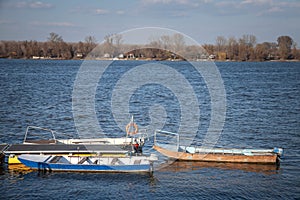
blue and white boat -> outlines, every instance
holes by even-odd
[[[41,155],[23,154],[18,157],[21,162],[26,166],[34,170],[53,171],[81,172],[148,172],[153,173],[153,162],[157,160],[157,158],[153,153],[149,156],[142,155],[138,156],[139,155],[129,156],[131,155],[117,156],[119,157],[113,156],[75,156],[71,155],[67,156],[63,155],[64,156]]]

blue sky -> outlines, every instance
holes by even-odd
[[[300,28],[299,24],[300,16],[300,0],[294,0],[287,1],[277,0],[162,0],[93,0],[89,1],[65,0],[55,0],[49,1],[37,0],[12,0],[8,1],[0,0],[0,40],[29,40],[46,41],[50,32],[54,32],[62,36],[65,41],[72,42],[84,41],[85,36],[94,36],[98,42],[102,41],[105,35],[119,33],[133,28],[150,27],[159,27],[173,29],[181,32],[191,37],[201,44],[214,44],[216,40],[217,36],[234,37],[239,38],[245,34],[251,34],[256,36],[258,43],[263,42],[276,42],[278,36],[289,35],[300,47]]]

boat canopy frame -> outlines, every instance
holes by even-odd
[[[180,147],[180,137],[178,133],[175,133],[167,131],[159,130],[155,130],[154,135],[154,146],[159,146],[162,144],[159,144],[157,137],[158,134],[167,135],[171,136],[176,137],[176,150],[178,151]]]
[[[35,126],[28,126],[26,129],[26,130],[24,138],[23,143],[26,143],[28,135],[29,130],[31,129],[42,130],[50,132],[52,136],[52,140],[56,142],[57,140],[56,141],[55,133],[57,133],[56,131],[46,128]]]

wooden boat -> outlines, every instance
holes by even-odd
[[[43,155],[39,155],[23,154],[18,157],[23,164],[31,169],[37,170],[50,171],[55,171],[78,172],[149,172],[153,172],[153,162],[158,159],[155,155],[145,156],[134,156],[116,157],[112,156],[108,157],[98,156],[61,156]]]
[[[164,131],[156,131],[154,137],[154,144],[153,148],[165,156],[176,160],[189,161],[214,162],[242,163],[251,163],[272,164],[279,163],[280,158],[283,154],[283,149],[279,148],[269,149],[235,149],[213,148],[183,146],[179,146],[179,135],[175,133],[172,133]],[[160,143],[157,140],[157,134],[161,133],[171,135],[177,138],[177,144],[173,145]]]

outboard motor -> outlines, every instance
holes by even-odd
[[[284,149],[280,148],[275,147],[273,150],[274,153],[278,154],[279,157],[283,157],[283,150]]]

